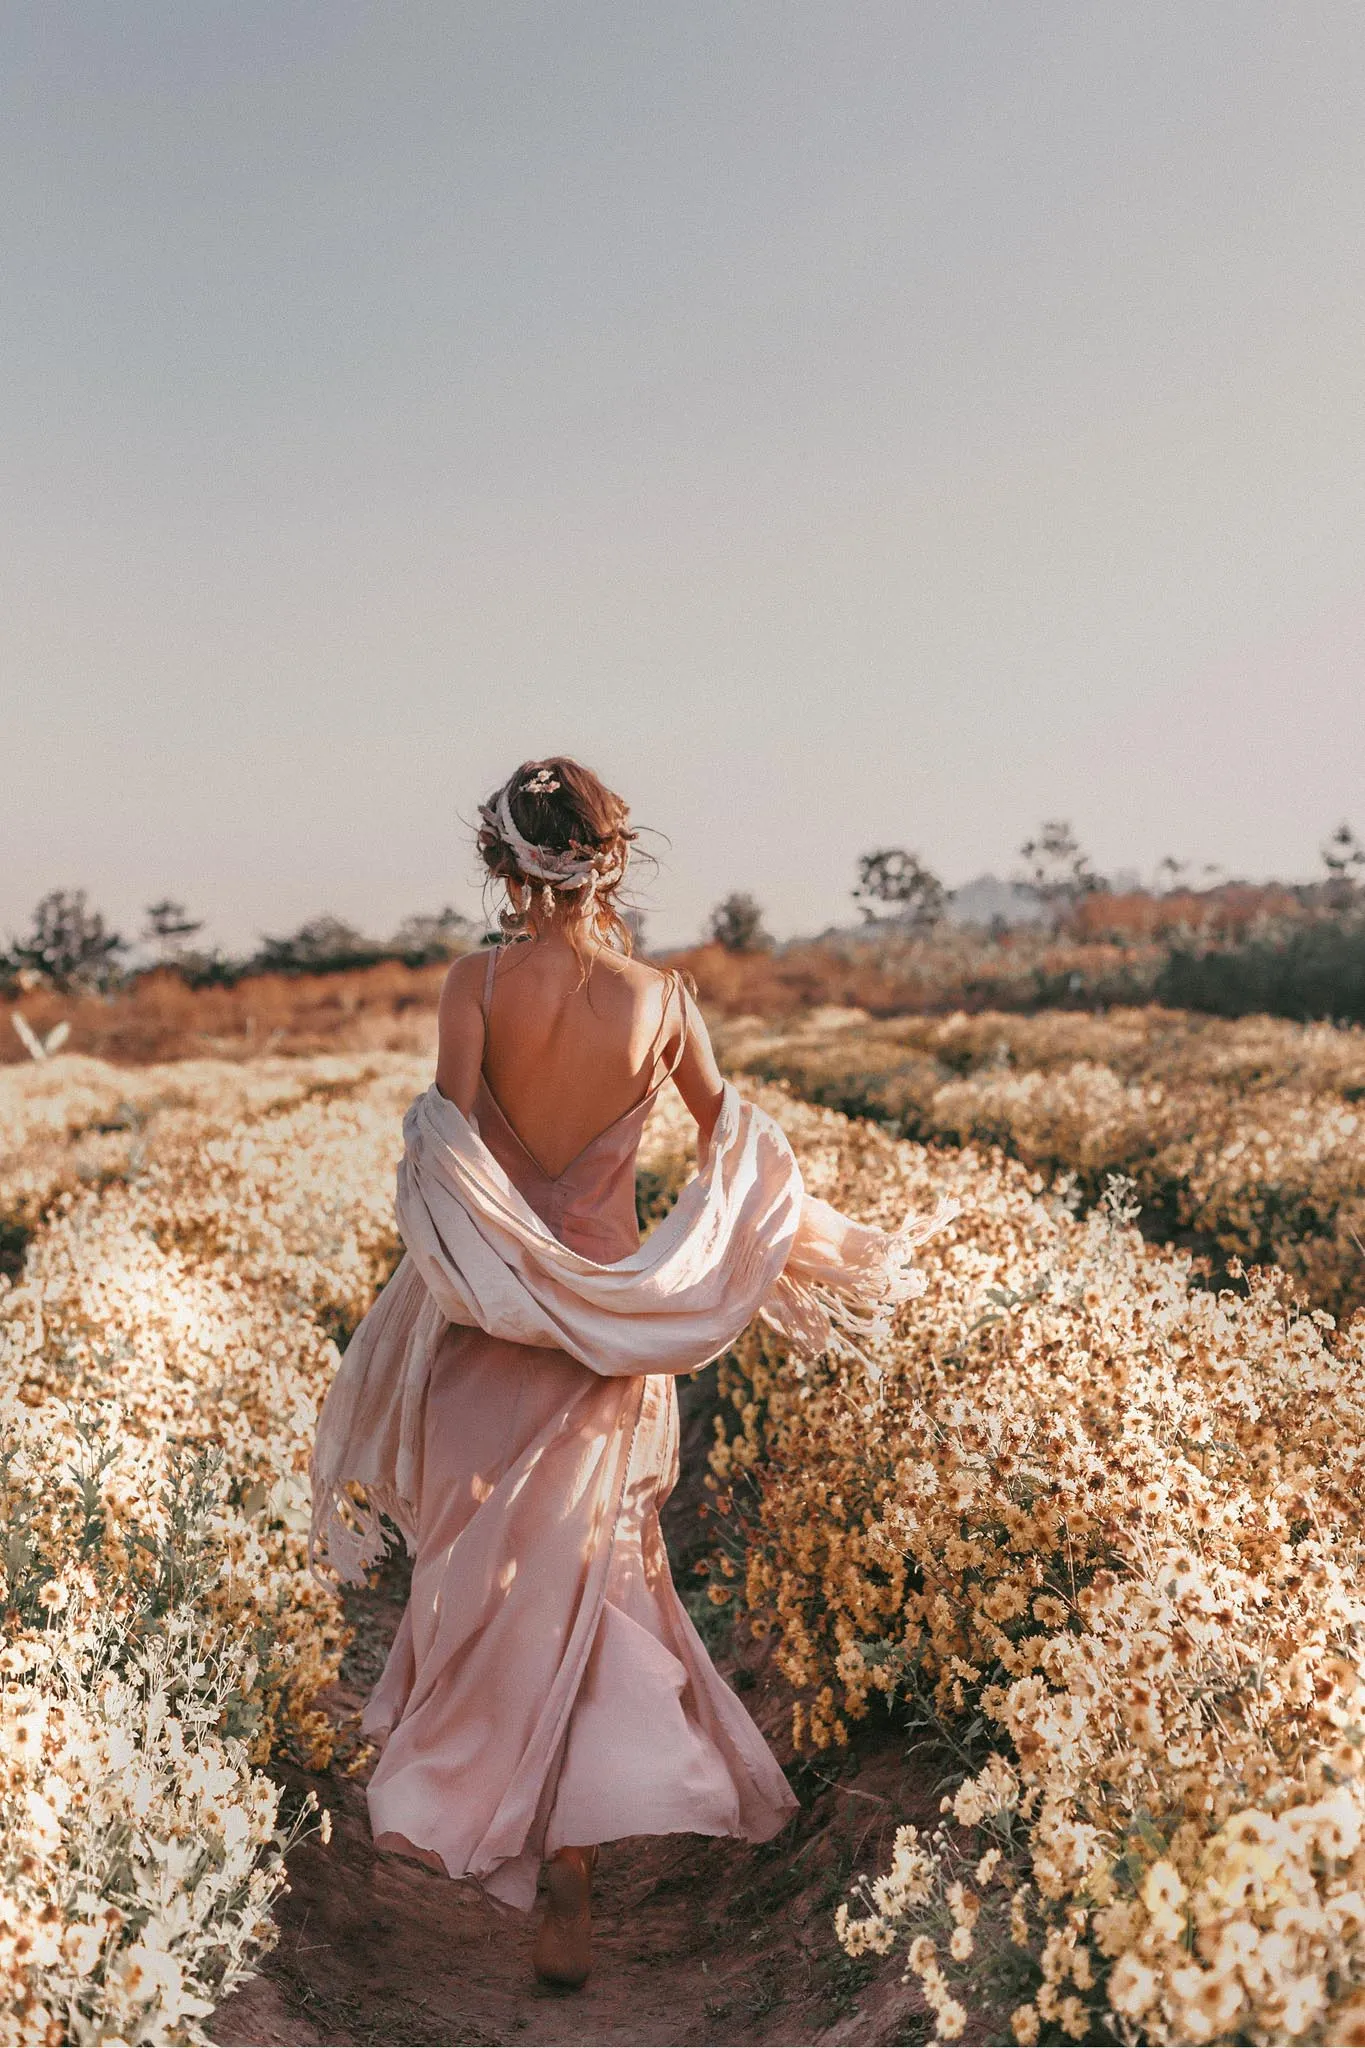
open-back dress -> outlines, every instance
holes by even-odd
[[[376,1846],[409,1852],[519,1908],[533,1904],[539,1863],[561,1847],[679,1831],[768,1840],[798,1806],[760,1732],[716,1671],[672,1584],[658,1514],[679,1473],[676,1385],[641,1356],[639,1377],[599,1375],[564,1351],[503,1341],[474,1326],[447,1325],[426,1387],[416,1501],[417,1539],[410,1598],[362,1728],[384,1747],[367,1793]],[[515,1131],[481,1073],[472,1114],[480,1137],[529,1205],[562,1243],[604,1265],[636,1251],[635,1156],[649,1107],[682,1058],[688,1020],[677,976],[667,988],[647,1092],[554,1176],[546,1173]],[[485,1021],[499,954],[491,948],[483,995]]]

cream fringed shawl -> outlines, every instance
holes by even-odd
[[[895,1234],[858,1224],[804,1191],[799,1166],[778,1123],[728,1085],[705,1159],[650,1237],[625,1259],[604,1266],[562,1244],[529,1206],[467,1118],[432,1085],[411,1104],[403,1123],[405,1153],[398,1169],[397,1218],[407,1255],[355,1332],[321,1409],[311,1465],[313,1505],[310,1557],[355,1584],[385,1550],[380,1513],[393,1520],[411,1549],[415,1540],[414,1488],[425,1386],[435,1350],[448,1324],[475,1326],[507,1342],[560,1349],[603,1376],[694,1371],[727,1349],[757,1312],[808,1356],[880,1333],[896,1304],[923,1290],[924,1278],[909,1268],[914,1248],[955,1211],[953,1204]]]

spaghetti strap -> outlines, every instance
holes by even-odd
[[[667,984],[661,1006],[660,1018],[649,1047],[650,1056],[655,1055],[668,1023],[669,1013],[676,982],[673,970],[665,970],[663,978]]]
[[[658,1066],[658,1046],[666,1031],[674,996],[684,993],[681,975],[677,969],[668,969],[667,973],[670,985],[664,1001],[660,1024],[653,1046],[654,1066]],[[678,1045],[674,1055],[653,1087],[651,1093],[663,1084],[676,1070],[686,1049],[688,1034],[688,1020],[685,998],[682,1005],[681,1032]]]
[[[675,970],[675,987],[680,998],[681,1018],[681,1028],[677,1052],[668,1069],[668,1077],[675,1073],[685,1054],[689,1043],[691,1026],[688,1010],[688,993],[681,971]]]
[[[481,1008],[485,1023],[487,1022],[489,1005],[499,952],[498,946],[489,946],[488,951],[488,961],[484,979]]]

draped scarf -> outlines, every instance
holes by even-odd
[[[449,1324],[474,1326],[510,1343],[559,1349],[602,1376],[691,1373],[726,1351],[757,1313],[806,1359],[830,1350],[854,1351],[875,1373],[872,1351],[897,1307],[927,1284],[912,1265],[914,1250],[958,1211],[954,1202],[893,1232],[856,1222],[804,1190],[799,1165],[779,1124],[727,1082],[711,1141],[672,1208],[637,1251],[604,1265],[564,1245],[532,1209],[464,1114],[432,1085],[412,1103],[404,1118],[395,1215],[406,1251],[394,1275],[355,1330],[321,1407],[310,1466],[313,1500],[309,1555],[315,1573],[324,1563],[344,1582],[360,1583],[386,1547],[379,1516],[387,1515],[413,1550],[423,1396],[436,1350]]]

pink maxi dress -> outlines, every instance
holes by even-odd
[[[524,1909],[533,1903],[540,1862],[561,1847],[679,1831],[766,1841],[799,1806],[760,1732],[715,1669],[673,1586],[658,1515],[678,1476],[678,1408],[673,1376],[650,1372],[644,1323],[640,1377],[600,1376],[563,1351],[504,1341],[473,1327],[446,1325],[426,1391],[417,1492],[417,1540],[410,1599],[361,1727],[384,1748],[367,1792],[375,1845],[414,1854],[453,1877],[472,1876],[495,1898]],[[649,1107],[682,1058],[686,1014],[672,1060],[660,1055],[681,986],[675,978],[666,998],[648,1092],[553,1177],[542,1171],[480,1077],[473,1113],[480,1137],[528,1203],[562,1243],[604,1265],[636,1250],[635,1155]],[[484,988],[484,1017],[499,954],[492,950]]]

